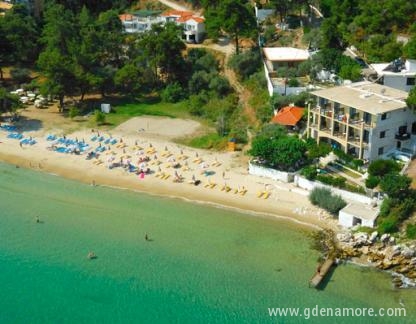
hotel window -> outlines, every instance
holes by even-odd
[[[386,132],[387,131],[381,131],[380,134],[380,138],[385,138]]]
[[[416,78],[414,77],[410,77],[412,78],[407,78],[406,84],[409,85],[415,85],[416,83]]]
[[[386,120],[387,118],[387,113],[383,113],[381,116],[381,120]]]
[[[382,155],[384,152],[384,147],[380,147],[378,150],[378,155]]]

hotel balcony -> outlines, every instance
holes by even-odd
[[[401,133],[396,133],[395,135],[395,139],[398,140],[403,141],[410,140],[411,136],[411,134],[409,133],[405,133],[399,134]]]

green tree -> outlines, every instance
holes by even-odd
[[[74,48],[70,46],[76,41],[75,21],[74,16],[60,5],[52,5],[45,11],[45,24],[42,35],[42,40],[45,45],[44,49],[39,56],[38,65],[41,70],[46,77],[46,80],[42,86],[43,92],[58,96],[59,100],[59,106],[61,110],[63,109],[64,97],[69,94],[73,94],[75,90],[73,86],[77,84],[75,73],[76,67],[71,51]]]
[[[22,64],[31,63],[35,60],[38,53],[38,41],[39,35],[35,20],[29,14],[25,6],[20,4],[15,4],[12,9],[7,12],[4,16],[0,16],[0,79],[3,79],[2,66],[13,64]]]
[[[406,197],[409,193],[409,188],[412,180],[409,177],[395,173],[390,173],[385,175],[381,179],[380,184],[380,188],[390,196],[388,197],[393,197],[398,199],[402,199]]]
[[[13,115],[17,115],[18,109],[23,107],[19,97],[16,95],[10,94],[5,88],[1,87],[0,88],[0,114],[3,113],[9,113]]]
[[[250,4],[244,0],[225,0],[220,2],[216,7],[209,6],[205,13],[207,33],[216,36],[219,34],[219,29],[223,30],[227,33],[234,39],[237,56],[239,53],[239,38],[243,36],[249,37],[254,35],[256,28],[256,22],[253,11]]]
[[[153,25],[151,31],[143,34],[138,43],[139,46],[142,50],[144,60],[146,58],[149,65],[153,70],[154,75],[162,81],[169,82],[177,81],[182,84],[184,81],[183,76],[187,75],[185,69],[185,63],[182,52],[186,47],[180,37],[181,31],[177,25],[173,23],[168,23],[164,26],[158,25]]]
[[[105,124],[106,120],[106,116],[105,113],[99,110],[95,110],[94,117],[94,119],[97,125],[101,125]]]

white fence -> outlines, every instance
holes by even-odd
[[[268,178],[275,180],[277,180],[288,183],[294,181],[295,173],[291,173],[280,171],[274,169],[268,168],[261,166],[255,164],[249,163],[249,174]]]
[[[320,183],[320,182],[311,181],[297,174],[294,177],[294,181],[295,185],[306,190],[310,191],[317,187],[320,188],[326,188],[331,190],[335,194],[339,195],[347,200],[350,200],[366,204],[372,204],[372,198],[356,193],[351,192]]]

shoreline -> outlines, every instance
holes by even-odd
[[[133,147],[152,147],[156,153],[147,154],[152,161],[148,163],[153,173],[142,177],[119,168],[109,169],[105,162],[101,161],[101,165],[95,165],[96,160],[86,160],[86,154],[77,155],[52,151],[47,149],[52,144],[45,139],[47,134],[45,128],[35,131],[22,131],[25,137],[32,136],[37,141],[36,145],[19,147],[19,140],[9,139],[6,132],[0,131],[0,161],[24,168],[50,173],[54,175],[84,183],[144,193],[156,196],[179,199],[193,203],[209,205],[218,208],[224,208],[256,217],[262,217],[290,222],[294,225],[311,229],[331,228],[337,231],[336,221],[329,215],[309,202],[308,193],[293,185],[255,176],[249,174],[240,152],[215,152],[190,148],[172,142],[171,138],[178,135],[173,132],[181,132],[180,122],[185,123],[182,133],[191,128],[189,122],[174,120],[173,127],[168,128],[169,119],[152,117],[139,117],[129,121],[112,130],[110,135],[123,142],[124,147],[113,146],[101,154],[100,159],[110,159],[108,153],[129,155],[135,165]],[[93,149],[99,143],[88,141],[92,134],[90,130],[81,130],[66,135],[67,138],[86,139]],[[172,157],[176,157],[183,167],[176,170],[168,164],[168,159],[162,157],[167,149]],[[157,177],[157,168],[170,176],[169,180],[162,180]],[[144,123],[150,126],[151,132],[136,133]],[[175,183],[173,180],[178,172],[183,178],[182,183]],[[201,181],[200,185],[189,184],[192,176]],[[268,191],[268,197],[258,197],[259,192],[263,192]],[[178,159],[179,153],[188,157],[186,161]],[[214,188],[205,188],[208,183],[215,183]],[[100,131],[106,138],[110,132]],[[206,169],[213,175],[205,176]],[[246,189],[246,193],[241,194],[241,189]],[[163,136],[163,132],[169,132],[168,136]],[[195,159],[204,161],[196,164]],[[151,166],[154,161],[159,163]],[[229,192],[223,189],[229,187]]]

